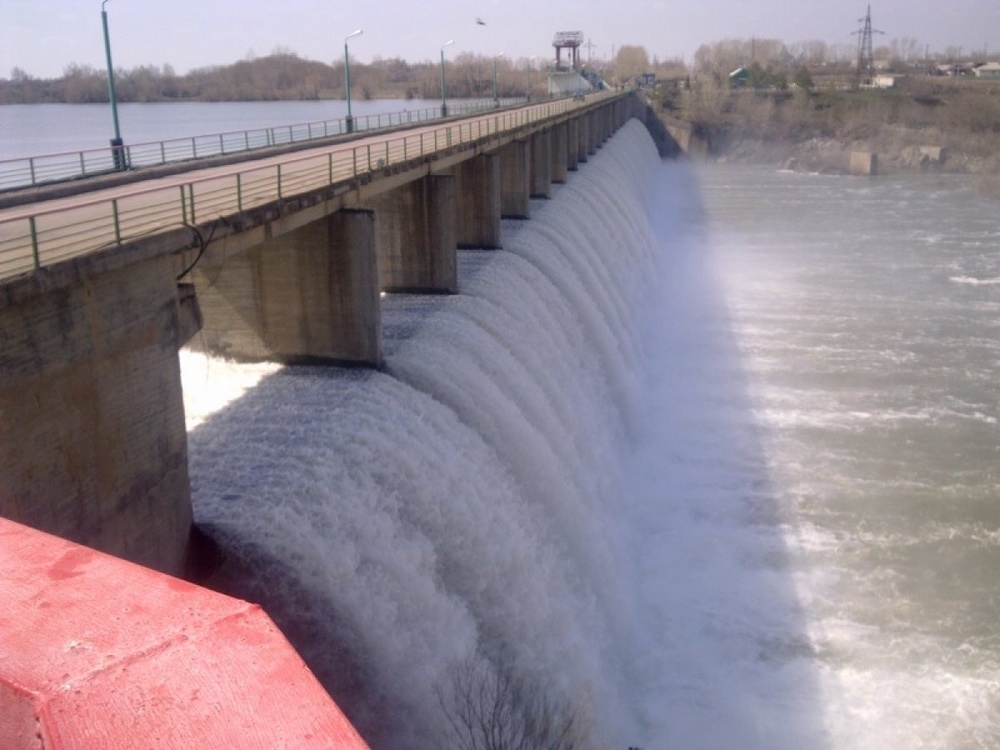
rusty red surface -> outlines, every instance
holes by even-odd
[[[367,746],[263,609],[0,518],[0,749],[88,750],[226,748],[324,748],[367,750]]]

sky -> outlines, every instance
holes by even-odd
[[[816,40],[853,45],[868,3],[831,0],[701,0],[686,2],[654,0],[272,0],[106,0],[114,66],[118,68],[170,64],[180,75],[195,68],[227,64],[280,50],[327,63],[343,58],[344,38],[359,27],[365,33],[350,40],[351,57],[365,63],[376,57],[400,57],[411,62],[438,60],[443,43],[455,40],[445,51],[447,58],[465,52],[516,59],[537,56],[539,63],[554,56],[552,40],[557,31],[581,31],[590,46],[581,50],[582,61],[611,58],[622,45],[640,45],[659,60],[681,58],[690,63],[699,45],[727,39],[776,38],[788,43]],[[60,77],[70,64],[105,69],[100,0],[0,0],[0,78],[9,77],[16,66],[36,78]],[[943,52],[949,47],[961,47],[964,52],[1000,52],[1000,0],[884,0],[872,4],[873,28],[886,32],[875,39],[876,45],[903,38],[917,39],[920,49]]]

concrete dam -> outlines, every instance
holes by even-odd
[[[295,210],[249,210],[236,222],[176,231],[124,256],[112,250],[4,285],[4,516],[169,572],[195,571],[210,585],[263,605],[372,747],[423,747],[445,727],[440,707],[426,692],[426,677],[443,691],[460,665],[516,674],[569,705],[579,700],[517,654],[516,643],[537,643],[578,664],[572,669],[595,691],[607,656],[581,647],[589,636],[612,628],[614,551],[600,533],[602,505],[613,493],[615,444],[629,434],[641,347],[632,317],[656,259],[643,221],[644,187],[660,158],[646,130],[633,119],[644,109],[622,99],[591,125],[545,129],[460,159],[446,156],[416,182],[391,169],[333,199],[293,198]],[[231,367],[262,371],[256,386],[219,410],[195,416],[199,376]],[[510,619],[522,602],[553,598],[553,588],[574,593],[550,611]],[[186,432],[176,351],[186,340],[194,349],[182,355],[187,416],[201,423]],[[273,388],[291,423],[254,406],[269,403]],[[187,538],[193,520],[200,543],[192,567]],[[43,450],[55,437],[64,442],[56,455]],[[589,698],[580,723],[603,701]],[[377,369],[328,367],[354,361]],[[296,486],[303,476],[314,476],[316,488]],[[346,249],[338,261],[326,254],[330,246]],[[296,364],[233,365],[232,360]],[[330,514],[349,513],[352,520],[338,524]],[[161,249],[182,239],[180,253]],[[266,436],[267,426],[291,432]]]

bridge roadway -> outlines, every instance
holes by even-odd
[[[440,170],[470,157],[469,150],[494,149],[537,128],[569,118],[616,96],[612,94],[593,94],[584,99],[563,99],[428,125],[342,140],[318,147],[310,144],[297,151],[262,158],[259,153],[247,154],[244,161],[223,166],[208,166],[192,161],[187,172],[165,176],[156,167],[129,173],[129,183],[93,190],[103,179],[99,177],[58,185],[59,192],[72,194],[48,199],[56,187],[31,190],[39,200],[0,210],[0,281],[102,249],[130,243],[183,227],[194,227],[225,217],[238,217],[270,204],[280,211],[294,206],[293,198],[324,190],[334,197],[368,184],[369,196],[392,188],[391,176],[410,171],[401,182],[417,179],[412,169]]]

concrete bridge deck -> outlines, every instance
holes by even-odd
[[[126,173],[127,183],[91,192],[103,179],[95,178],[25,191],[36,202],[11,206],[0,209],[0,280],[111,246],[134,242],[180,227],[195,226],[220,217],[233,217],[270,204],[282,211],[292,208],[288,199],[328,188],[336,196],[375,182],[366,192],[392,189],[383,179],[446,159],[452,164],[470,158],[469,150],[495,149],[511,140],[595,109],[614,95],[595,94],[584,100],[566,99],[348,140],[321,147],[313,146],[264,158],[255,152],[239,154],[237,163],[205,168],[198,162],[188,162],[189,171],[162,177],[162,170],[152,169]],[[448,164],[434,164],[439,170]]]

